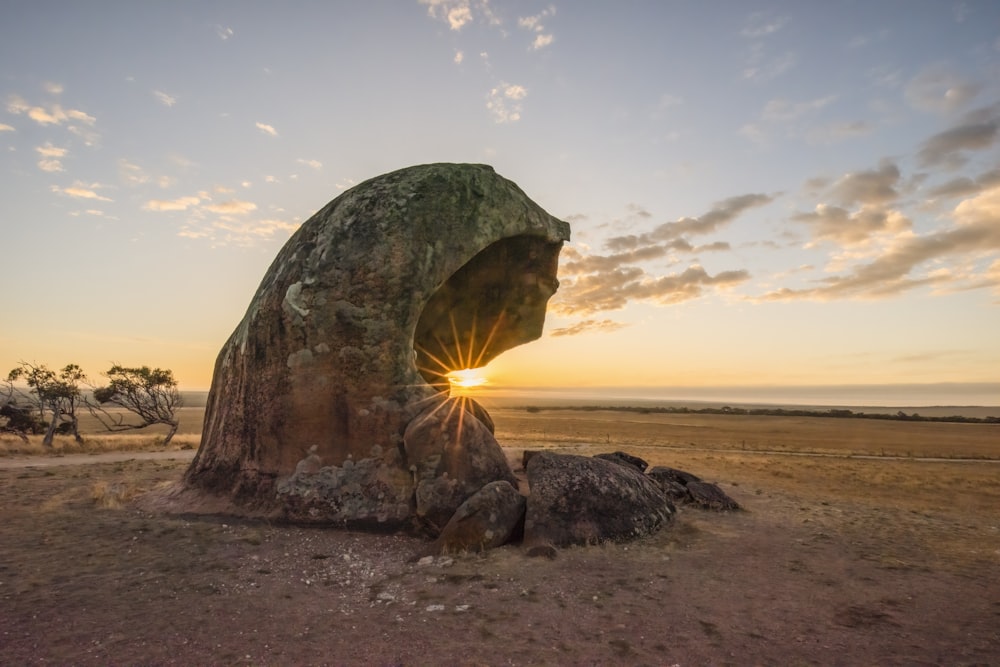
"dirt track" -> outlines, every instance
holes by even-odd
[[[54,456],[0,457],[0,469],[44,468],[58,466],[76,466],[105,463],[112,463],[136,460],[167,460],[190,461],[195,456],[196,450],[173,450],[169,451],[125,452],[108,452],[97,454],[73,454]]]

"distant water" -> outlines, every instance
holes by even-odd
[[[798,386],[636,387],[507,387],[485,386],[469,394],[489,405],[503,406],[542,405],[597,405],[608,404],[641,406],[738,407],[807,407],[819,409],[835,408],[866,412],[919,412],[926,415],[1000,416],[1000,383],[940,383],[934,384],[830,385]],[[208,391],[184,391],[185,405],[192,408],[204,407]]]
[[[697,405],[742,407],[765,406],[851,409],[856,411],[879,412],[922,409],[930,416],[928,409],[933,408],[935,413],[962,414],[969,416],[1000,415],[1000,383],[941,383],[935,384],[833,385],[795,386],[669,387],[623,387],[493,388],[482,393],[483,399],[500,405],[521,404],[562,404],[599,405],[602,401],[616,404],[693,406]]]

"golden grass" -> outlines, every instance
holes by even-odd
[[[56,436],[50,449],[42,444],[43,436],[29,436],[27,442],[11,434],[0,434],[0,457],[19,456],[61,456],[73,454],[95,454],[107,452],[152,451],[164,449],[164,435],[138,431],[114,434],[104,433],[96,434],[82,433],[83,442],[78,444],[72,436]],[[171,450],[196,449],[200,441],[200,434],[188,434],[176,434],[167,448]]]
[[[164,449],[163,441],[170,428],[160,424],[143,429],[115,432],[107,431],[98,420],[85,411],[79,417],[79,428],[83,443],[77,443],[72,436],[56,436],[50,449],[42,445],[43,435],[29,436],[27,442],[12,434],[0,434],[0,457],[13,456],[58,456],[72,454],[93,454],[107,452],[152,451]],[[204,407],[182,408],[178,411],[179,429],[170,442],[169,449],[195,449],[199,446],[204,417]],[[110,411],[119,414],[128,422],[134,423],[136,418],[127,414],[124,410]]]
[[[1000,425],[856,419],[727,415],[638,414],[613,411],[544,411],[530,413],[522,409],[501,408],[490,411],[497,428],[497,438],[503,445],[513,447],[600,445],[607,451],[640,447],[664,448],[676,450],[809,453],[843,456],[862,456],[1000,459]]]
[[[1000,425],[855,419],[729,415],[646,414],[611,411],[544,410],[532,413],[520,408],[495,407],[489,410],[496,424],[498,441],[506,448],[598,446],[604,451],[637,447],[673,450],[809,453],[839,456],[930,457],[950,459],[1000,459]],[[161,449],[167,428],[159,425],[142,430],[110,433],[88,414],[79,419],[84,444],[77,444],[71,437],[58,436],[51,451],[41,446],[41,436],[31,436],[27,444],[13,435],[0,435],[0,457],[19,455],[57,455],[119,451],[147,451]],[[180,413],[180,428],[170,444],[170,449],[198,448],[205,408],[183,408]]]
[[[101,480],[94,483],[91,490],[91,498],[96,506],[109,509],[119,509],[131,501],[141,493],[141,489],[132,481],[113,481]]]

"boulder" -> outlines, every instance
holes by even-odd
[[[432,554],[442,554],[466,551],[481,551],[507,544],[523,525],[525,509],[525,498],[507,481],[496,481],[485,486],[465,501],[453,515],[427,553]]]
[[[697,482],[689,482],[686,487],[689,494],[691,503],[703,509],[719,511],[734,511],[740,509],[740,505],[715,484],[699,481]]]
[[[356,462],[350,459],[339,466],[325,466],[312,473],[306,466],[294,474],[278,481],[274,492],[281,505],[283,518],[294,522],[385,530],[408,528],[411,522],[413,485],[410,474],[381,460],[369,458]]]
[[[593,544],[608,541],[625,541],[650,535],[671,522],[674,516],[672,507],[657,483],[633,467],[602,459],[541,451],[529,458],[526,471],[530,489],[525,517],[524,544],[528,549],[547,554],[549,545]]]
[[[722,489],[715,484],[702,481],[699,477],[685,471],[663,466],[657,466],[648,471],[647,476],[656,481],[668,498],[672,501],[682,505],[693,505],[700,508],[721,511],[740,510],[739,504],[725,493]]]
[[[437,535],[459,506],[475,493],[491,482],[503,480],[517,488],[517,480],[510,468],[505,455],[489,428],[476,417],[464,397],[431,401],[431,406],[408,424],[403,436],[403,447],[406,460],[416,481],[416,516],[432,535]]]
[[[548,300],[557,288],[557,259],[570,227],[535,204],[514,184],[484,165],[432,164],[408,168],[371,179],[341,194],[304,223],[287,242],[267,271],[242,320],[218,355],[207,405],[201,445],[182,482],[184,490],[224,497],[239,507],[286,512],[292,518],[335,522],[374,517],[399,518],[404,499],[415,513],[418,485],[447,475],[447,486],[457,483],[459,503],[491,480],[510,480],[509,465],[499,466],[488,440],[491,422],[481,406],[464,405],[462,427],[444,425],[455,440],[440,440],[433,433],[437,426],[420,421],[448,396],[448,372],[484,365],[505,350],[540,337]],[[314,458],[296,475],[296,467],[309,447],[325,466],[317,470]]]
[[[702,480],[695,475],[684,471],[664,466],[656,466],[649,470],[647,474],[659,481],[671,481],[679,484],[685,486],[690,482],[696,482]]]
[[[657,481],[668,499],[677,504],[685,504],[691,501],[691,497],[686,486],[678,482],[668,479],[659,479],[650,473],[649,477]]]
[[[537,450],[524,450],[522,453],[522,458],[521,462],[522,466],[522,469],[526,470],[530,459],[540,452]]]
[[[599,458],[623,465],[627,465],[636,469],[640,472],[645,472],[648,466],[647,462],[641,458],[621,451],[617,451],[612,453],[604,453],[595,455],[595,458]]]

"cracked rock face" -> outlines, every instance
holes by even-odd
[[[244,506],[288,510],[293,518],[323,522],[401,522],[416,511],[417,487],[458,489],[443,506],[423,507],[439,521],[485,484],[512,476],[488,428],[476,416],[482,409],[447,398],[447,372],[484,365],[503,351],[540,337],[548,299],[555,291],[558,255],[570,226],[548,214],[513,184],[484,165],[433,164],[402,169],[362,183],[333,200],[300,227],[279,253],[263,279],[245,315],[218,356],[207,406],[201,446],[184,479],[186,487],[226,495]],[[462,437],[474,433],[475,451],[465,452]]]

